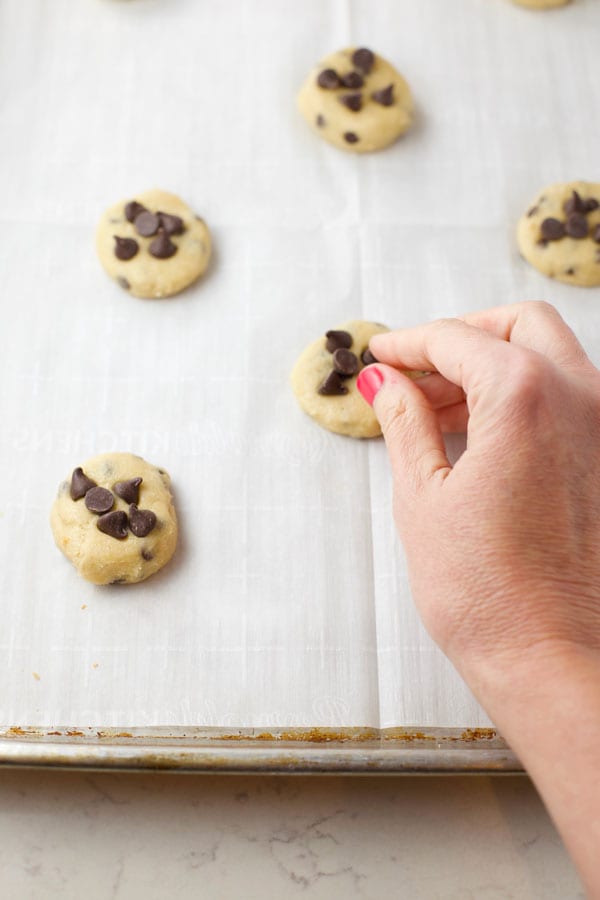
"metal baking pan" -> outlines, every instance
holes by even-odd
[[[288,370],[305,342],[357,313],[399,326],[536,295],[555,303],[595,357],[600,355],[600,306],[567,285],[541,279],[521,262],[509,235],[531,195],[547,181],[595,170],[594,148],[589,141],[572,141],[560,110],[580,121],[596,103],[596,84],[589,78],[600,20],[600,4],[579,2],[553,14],[531,14],[508,3],[465,0],[467,11],[458,21],[452,3],[381,0],[380,4],[307,0],[296,17],[278,0],[243,5],[195,3],[69,4],[69,27],[40,0],[8,0],[0,5],[7,172],[1,223],[5,338],[0,364],[4,384],[0,456],[6,474],[0,499],[3,634],[0,643],[0,673],[6,706],[0,714],[0,766],[251,773],[510,773],[523,771],[518,760],[494,730],[441,728],[425,706],[435,704],[441,722],[489,723],[465,713],[451,668],[429,653],[407,592],[380,605],[369,634],[380,632],[392,653],[424,651],[424,666],[411,665],[391,682],[385,666],[377,674],[388,693],[387,705],[403,723],[429,722],[429,729],[230,728],[244,718],[208,687],[203,694],[215,706],[180,709],[168,695],[152,706],[152,688],[181,672],[178,695],[189,698],[189,683],[205,686],[216,667],[189,669],[169,624],[183,621],[192,646],[242,647],[238,610],[258,618],[270,588],[308,619],[314,579],[304,576],[316,562],[297,555],[308,533],[328,548],[325,587],[353,559],[353,597],[340,587],[324,596],[319,648],[342,646],[337,621],[362,622],[362,599],[377,575],[380,595],[406,573],[385,506],[391,494],[383,448],[347,447],[300,420],[287,384]],[[118,604],[118,587],[98,604],[58,558],[47,528],[48,509],[57,480],[87,457],[111,448],[138,452],[169,469],[184,506],[185,553],[143,608],[144,585]],[[215,230],[217,262],[202,285],[179,299],[144,306],[107,281],[94,257],[92,230],[106,205],[159,182],[193,204]],[[295,91],[318,56],[345,42],[372,40],[374,49],[396,61],[415,89],[419,124],[396,149],[360,162],[321,145],[293,112]],[[274,691],[246,724],[276,713],[278,722],[378,721],[375,702],[364,713],[286,707]],[[254,634],[253,660],[269,645],[300,661],[294,642],[282,643],[274,602]],[[346,698],[370,641],[348,643],[349,666],[323,695]],[[259,669],[238,666],[230,696],[255,697],[278,678],[261,679]],[[257,507],[254,550],[274,535],[273,562],[259,571],[248,548],[246,522]],[[168,79],[148,80],[148,58],[173,59]],[[235,91],[227,86],[236,68],[223,70],[223,46],[229,60],[245,60]],[[346,487],[352,478],[374,497],[348,503]],[[562,62],[576,47],[585,64],[562,76]],[[139,698],[110,712],[130,686],[140,685]],[[346,545],[325,540],[352,522]],[[215,402],[201,404],[201,385],[209,385]],[[423,699],[423,710],[402,707],[410,696]],[[211,524],[223,512],[222,543]],[[523,54],[533,63],[514,78]],[[422,60],[421,41],[436,49]],[[101,721],[139,727],[102,728]],[[193,721],[215,727],[176,727]],[[161,352],[132,353],[137,345]],[[303,512],[292,498],[307,497]],[[312,701],[309,679],[301,687]]]
[[[342,729],[244,730],[158,728],[121,730],[78,728],[41,729],[14,727],[0,728],[0,766],[109,770],[166,771],[205,773],[288,774],[515,774],[523,771],[517,757],[493,729],[430,729],[419,731],[404,729]]]

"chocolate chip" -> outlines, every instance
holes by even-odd
[[[366,366],[378,362],[378,361],[369,348],[366,348],[361,355],[361,359],[362,363]]]
[[[123,238],[116,235],[113,235],[115,241],[114,254],[119,260],[126,261],[131,259],[137,254],[139,247],[137,241],[131,238]]]
[[[541,224],[541,236],[544,241],[551,241],[561,239],[565,234],[565,227],[562,222],[555,218],[550,217],[543,220]]]
[[[372,51],[366,48],[359,48],[352,54],[352,62],[355,67],[359,69],[365,74],[369,74],[375,62],[375,57]]]
[[[178,216],[162,212],[158,212],[157,215],[159,217],[161,225],[167,235],[178,235],[184,232],[184,223],[182,218]]]
[[[351,132],[346,132],[343,136],[346,141],[347,142],[351,144],[357,143],[359,140],[359,138],[355,133]]]
[[[129,527],[133,534],[138,537],[144,537],[150,533],[156,525],[157,520],[155,514],[150,510],[143,509],[139,510],[135,504],[131,504],[129,508]]]
[[[136,217],[146,210],[144,206],[138,202],[134,200],[126,204],[124,212],[127,220],[132,223],[135,221]]]
[[[586,237],[589,230],[589,226],[585,215],[581,213],[572,213],[568,219],[565,228],[567,235],[575,239],[581,239]]]
[[[316,118],[316,125],[319,127],[324,127],[325,125],[325,118],[320,113]]]
[[[574,213],[585,213],[585,208],[582,199],[577,191],[573,190],[571,197],[566,200],[563,206],[564,212],[568,217]]]
[[[166,259],[172,257],[177,251],[177,246],[172,242],[167,234],[161,229],[160,229],[156,238],[151,243],[148,248],[151,255],[160,259]]]
[[[115,499],[112,494],[107,488],[96,487],[90,489],[85,496],[85,504],[90,511],[100,516],[112,509],[115,503]]]
[[[597,209],[600,205],[599,201],[594,198],[589,198],[584,201],[584,212],[588,213],[593,211]]]
[[[98,529],[107,535],[120,540],[124,539],[128,536],[127,519],[127,514],[122,510],[114,510],[99,517],[96,524]]]
[[[141,554],[142,558],[146,561],[150,561],[154,559],[154,555],[149,551],[145,549],[142,549]]]
[[[326,332],[326,348],[330,353],[334,353],[339,348],[351,348],[353,341],[353,339],[350,333],[342,330],[330,330]]]
[[[575,273],[575,269],[571,267],[570,269],[565,270],[565,274],[568,275],[573,276]]]
[[[129,504],[137,504],[139,497],[139,487],[143,480],[140,476],[132,479],[121,481],[114,484],[113,489],[116,495]]]
[[[99,515],[109,512],[112,508],[114,504],[114,498],[112,492],[105,488],[96,486],[90,489],[85,496],[85,504],[89,511]]]
[[[357,72],[351,72],[340,77],[341,85],[344,87],[354,90],[361,88],[364,84],[364,80],[362,76]]]
[[[86,476],[81,467],[77,467],[72,474],[70,486],[70,493],[71,499],[75,501],[85,496],[88,491],[96,486],[96,482]]]
[[[135,227],[140,236],[149,237],[156,233],[161,223],[158,216],[148,211],[143,211],[135,219]]]
[[[120,275],[117,279],[117,283],[125,290],[129,290],[131,285],[127,279],[121,276]]]
[[[527,212],[527,217],[531,217],[537,213],[539,208],[538,206],[532,206]]]
[[[331,371],[318,388],[318,394],[325,396],[333,396],[348,394],[348,388],[344,385],[340,376],[337,372]]]
[[[359,362],[357,356],[350,350],[343,348],[337,348],[333,354],[333,363],[334,371],[345,377],[349,377],[355,374],[359,368]]]
[[[321,88],[328,89],[337,89],[340,85],[340,81],[337,72],[333,69],[324,69],[318,74],[317,83]]]
[[[372,97],[373,100],[383,106],[388,107],[392,105],[394,101],[393,94],[393,83],[388,86],[380,90],[373,92]]]
[[[346,94],[339,97],[339,101],[349,109],[352,111],[356,112],[360,111],[362,104],[362,95],[359,91],[359,93],[350,94]]]
[[[597,226],[596,224],[594,231],[593,238],[595,242],[600,243],[600,224],[598,224]]]

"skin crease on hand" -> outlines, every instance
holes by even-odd
[[[373,337],[369,347],[380,362],[360,372],[359,387],[380,419],[393,471],[395,520],[407,554],[413,597],[426,627],[463,676],[527,767],[557,824],[593,898],[600,895],[600,776],[597,762],[600,744],[600,374],[558,312],[546,303],[531,302],[498,308]],[[448,463],[442,433],[467,431],[467,449],[453,467]],[[411,382],[400,369],[417,369],[433,373]]]

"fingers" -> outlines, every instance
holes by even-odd
[[[439,425],[443,433],[466,433],[469,415],[465,399],[465,395],[462,389],[448,381],[436,372],[416,378],[413,382],[423,393],[432,409],[436,411]]]
[[[461,403],[438,410],[437,415],[439,426],[443,434],[463,434],[467,433],[469,418],[469,413],[466,403]]]
[[[414,383],[423,393],[432,408],[438,410],[464,401],[465,395],[462,389],[437,373],[432,373],[417,377]]]
[[[572,331],[554,307],[542,301],[532,301],[493,308],[478,312],[470,313],[461,317],[466,324],[483,329],[501,339],[539,352],[559,365],[580,365],[588,360],[584,350]]]
[[[510,363],[510,348],[506,342],[485,330],[458,319],[444,319],[419,327],[375,335],[370,342],[370,348],[378,360],[385,364],[402,369],[428,370],[440,373],[445,379],[462,388],[467,395],[482,382],[493,383],[501,380]]]
[[[366,400],[371,403],[381,425],[389,453],[397,489],[404,497],[421,490],[436,477],[444,478],[451,470],[436,413],[429,404],[424,394],[412,380],[386,365],[373,365],[362,370],[356,384]]]
[[[539,353],[557,365],[578,367],[590,362],[577,338],[551,304],[533,301],[470,313],[458,319],[439,320],[420,327],[376,335],[371,339],[370,346],[377,359],[389,365],[406,369],[412,368],[437,370],[448,380],[468,392],[481,380],[493,381],[502,375],[502,367],[511,364],[505,349],[509,343]]]
[[[557,373],[552,364],[581,367],[589,362],[578,340],[554,308],[545,303],[529,302],[468,314],[459,319],[440,320],[420,327],[375,335],[369,345],[379,362],[359,373],[358,387],[373,407],[382,427],[398,488],[405,490],[410,483],[420,489],[438,476],[444,479],[451,470],[444,448],[442,433],[465,432],[474,409],[497,413],[499,402],[505,403],[518,394],[522,406],[524,392],[535,390],[535,400],[540,385],[548,383],[548,374]],[[412,380],[398,369],[429,371],[428,375]]]

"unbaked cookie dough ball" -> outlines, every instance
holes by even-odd
[[[361,438],[376,437],[382,433],[373,409],[365,402],[356,385],[357,375],[364,366],[377,362],[368,348],[369,340],[374,335],[389,330],[383,325],[366,321],[353,320],[331,330],[308,346],[299,357],[291,373],[292,388],[302,409],[325,428],[336,433]]]
[[[51,511],[51,526],[56,544],[84,578],[97,585],[139,582],[154,574],[170,560],[176,548],[178,529],[168,473],[129,453],[108,453],[94,457],[75,469],[70,478],[62,483]]]
[[[570,0],[513,0],[513,2],[519,5],[533,9],[547,9],[554,8],[566,5],[572,1]]]
[[[600,286],[600,184],[578,181],[569,183],[552,185],[543,190],[534,200],[527,211],[520,219],[517,228],[517,238],[520,251],[524,258],[543,274],[569,284],[581,286]]]
[[[363,153],[380,150],[391,144],[411,126],[413,112],[413,101],[408,84],[389,62],[366,48],[350,48],[333,53],[321,61],[309,75],[298,96],[299,109],[313,130],[327,141],[341,149],[358,153]]]
[[[112,205],[103,215],[97,228],[96,241],[98,255],[105,270],[123,288],[139,298],[162,298],[178,293],[190,285],[204,273],[209,263],[211,252],[210,233],[203,219],[197,215],[177,196],[155,189]]]

